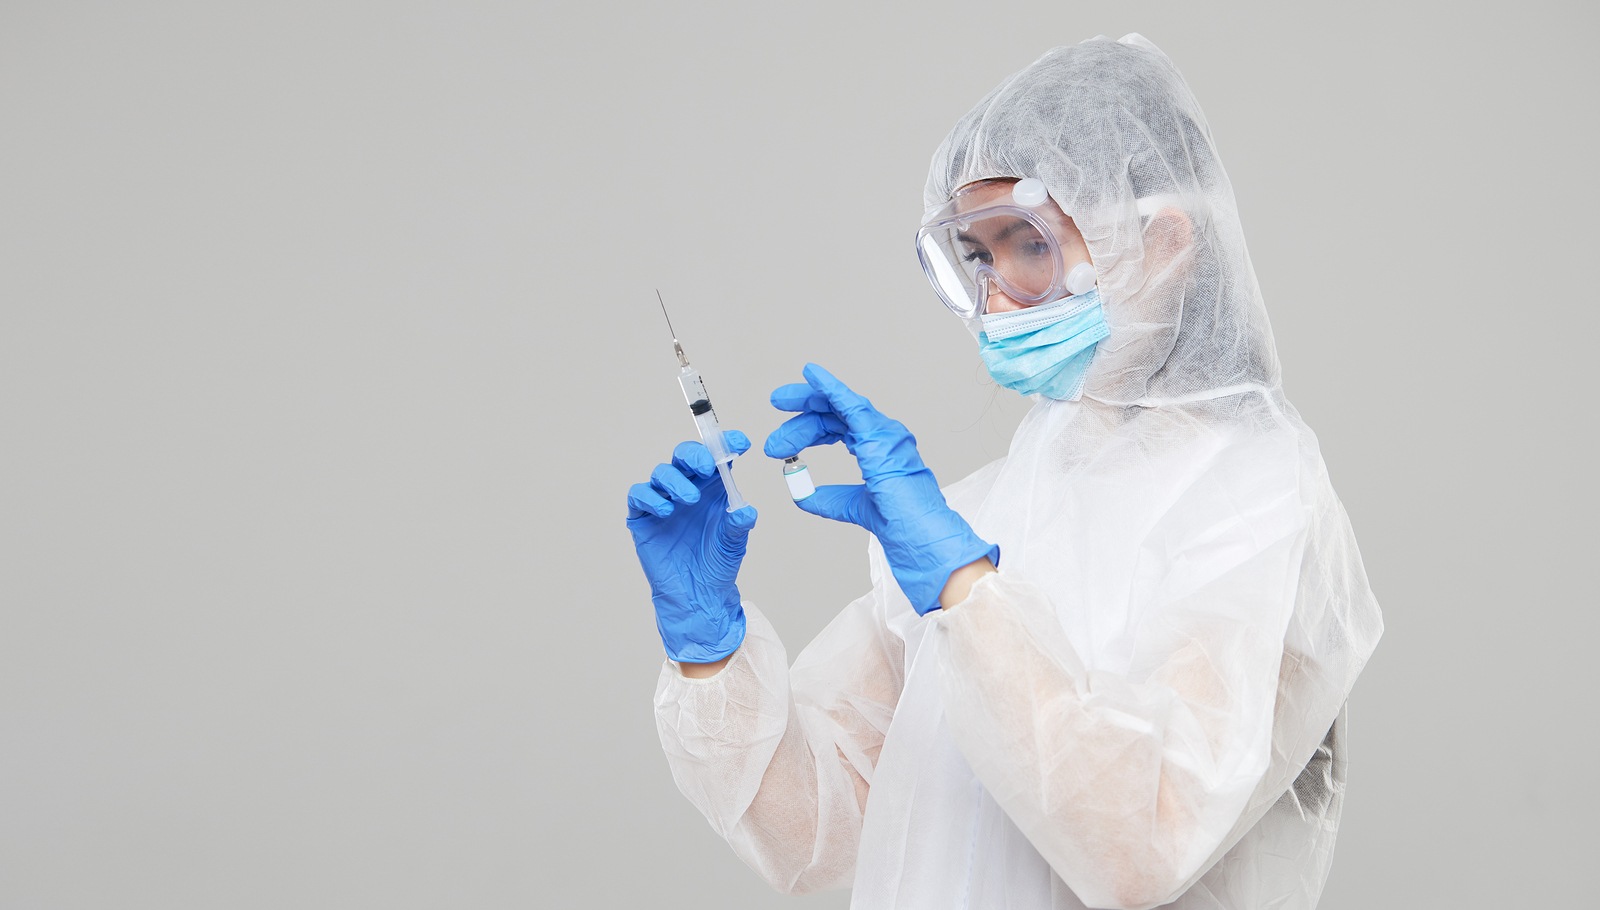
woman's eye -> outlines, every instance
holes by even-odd
[[[1031,256],[1040,257],[1049,255],[1049,246],[1042,238],[1028,243],[1026,247],[1027,254]]]
[[[963,257],[963,261],[968,263],[979,262],[986,264],[992,264],[992,257],[987,251],[975,250],[969,250]]]

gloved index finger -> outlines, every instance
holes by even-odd
[[[706,478],[717,472],[716,465],[709,449],[704,443],[692,440],[680,443],[674,450],[672,464],[687,476],[691,477]],[[734,456],[742,455],[750,449],[751,442],[744,432],[736,430],[723,430],[724,443]]]
[[[827,399],[831,410],[838,414],[853,429],[865,429],[865,422],[878,413],[866,398],[857,393],[816,363],[808,363],[803,370],[803,374],[814,391]]]
[[[796,412],[811,411],[830,411],[832,407],[827,398],[806,383],[792,383],[784,385],[773,391],[770,400],[772,405],[779,410]]]
[[[847,428],[838,416],[830,412],[805,412],[787,420],[768,436],[764,445],[764,453],[771,458],[789,458],[812,446],[830,444],[841,441]]]
[[[731,453],[736,456],[741,455],[749,450],[752,444],[750,439],[740,430],[724,430],[723,434],[726,446]]]

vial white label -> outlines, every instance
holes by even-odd
[[[810,476],[808,467],[798,471],[784,475],[793,500],[797,501],[805,499],[815,492],[815,486]]]

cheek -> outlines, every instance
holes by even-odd
[[[994,290],[988,299],[985,309],[985,314],[992,314],[1010,312],[1023,309],[1023,305],[1013,300],[1002,291]]]

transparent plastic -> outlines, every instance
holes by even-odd
[[[681,367],[678,377],[682,391],[693,415],[699,436],[712,455],[726,491],[728,503],[727,511],[734,511],[747,505],[732,477],[730,464],[735,456],[728,448],[699,371],[691,365],[686,363]]]
[[[1037,305],[1069,295],[1060,243],[1036,207],[1017,204],[1015,192],[1003,202],[976,206],[968,188],[958,192],[950,202],[924,221],[917,235],[917,251],[925,273],[946,305],[964,319],[982,315],[992,285],[1021,305]]]

